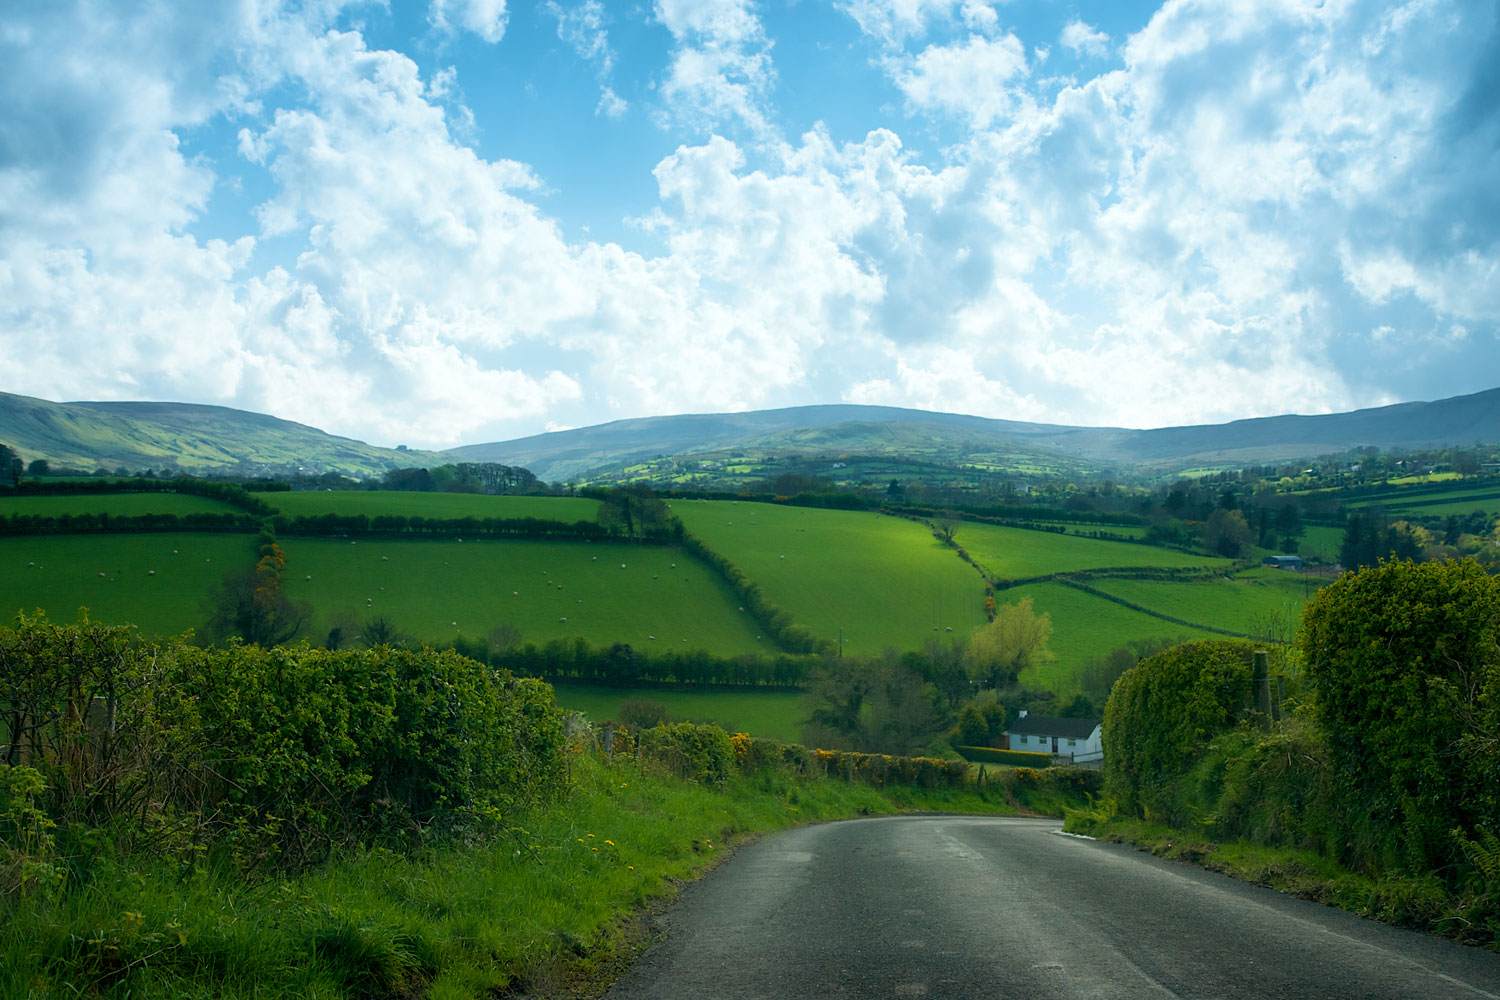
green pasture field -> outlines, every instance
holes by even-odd
[[[598,501],[586,498],[531,496],[500,496],[458,493],[394,491],[294,491],[257,494],[287,517],[333,514],[344,516],[363,515],[373,517],[383,515],[436,518],[534,518],[566,522],[593,521],[598,513]]]
[[[1091,523],[1042,521],[1036,523],[1051,526],[1060,526],[1066,529],[1068,534],[1086,536],[1091,532],[1097,531],[1105,533],[1136,538],[1144,538],[1148,529],[1145,525],[1124,525]]]
[[[1273,569],[1258,569],[1244,572],[1231,579],[1221,577],[1195,582],[1156,581],[1107,578],[1090,580],[1090,584],[1100,590],[1158,612],[1198,624],[1256,635],[1264,634],[1266,627],[1278,616],[1293,630],[1300,620],[1303,605],[1327,580],[1312,575]]]
[[[1488,514],[1500,513],[1500,491],[1490,491],[1487,496],[1483,495],[1443,501],[1435,500],[1428,502],[1386,507],[1380,508],[1395,518],[1406,516],[1432,516],[1465,515],[1477,510],[1481,510]]]
[[[1229,565],[1229,560],[1214,557],[1193,555],[1158,547],[967,522],[959,526],[954,538],[988,573],[1000,578],[1021,579],[1053,573],[1116,567],[1178,568]]]
[[[236,513],[236,507],[211,498],[179,493],[128,492],[115,494],[82,494],[47,496],[0,496],[0,516],[23,515],[45,517],[82,514],[108,514],[112,516],[137,516],[151,514]]]
[[[702,690],[658,687],[622,688],[562,683],[554,683],[556,702],[564,709],[583,712],[594,723],[618,719],[620,707],[627,700],[645,700],[663,703],[672,719],[715,723],[730,732],[747,732],[753,736],[800,743],[804,711],[798,691]]]
[[[202,627],[208,616],[204,604],[228,572],[253,568],[256,536],[244,534],[155,533],[147,534],[0,537],[0,616],[8,621],[16,612],[43,608],[55,622],[72,622],[80,606],[88,608],[92,619],[112,623],[133,623],[146,635],[167,635]]]
[[[333,540],[283,537],[287,561],[283,576],[285,592],[293,599],[311,601],[315,612],[307,637],[321,643],[334,623],[352,618],[356,623],[376,615],[387,616],[398,629],[427,644],[445,644],[459,634],[480,639],[502,623],[519,629],[523,644],[579,637],[598,647],[623,642],[641,649],[704,649],[720,655],[776,651],[770,640],[757,641],[757,629],[749,614],[738,612],[730,589],[699,561],[673,548],[616,543],[515,540]]]
[[[1206,638],[1223,638],[1212,633],[1176,625],[1062,584],[1037,582],[996,592],[997,602],[1014,603],[1027,596],[1032,597],[1035,611],[1050,614],[1054,631],[1048,644],[1056,659],[1040,666],[1034,676],[1021,678],[1023,683],[1036,685],[1063,695],[1077,692],[1076,671],[1085,661],[1102,657],[1115,648],[1136,640],[1159,638],[1188,640]]]
[[[1309,552],[1318,554],[1328,565],[1337,561],[1340,548],[1344,537],[1345,529],[1337,526],[1309,525],[1304,527],[1302,535],[1298,543],[1299,552]]]
[[[1350,509],[1379,508],[1394,514],[1399,511],[1414,513],[1426,513],[1428,508],[1456,508],[1441,513],[1466,512],[1477,507],[1492,511],[1500,508],[1500,486],[1492,483],[1486,486],[1462,490],[1437,490],[1403,489],[1389,493],[1356,500],[1345,505]]]
[[[916,522],[874,513],[814,509],[748,502],[676,500],[670,506],[691,533],[743,570],[777,606],[821,637],[836,641],[842,628],[846,653],[873,656],[888,647],[910,651],[940,633],[966,634],[983,621],[983,583],[978,574]]]

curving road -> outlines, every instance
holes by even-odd
[[[948,998],[1272,998],[1332,997],[1500,1000],[1500,955],[1389,927],[1131,849],[1063,835],[1055,821],[988,817],[908,816],[836,823],[788,831],[743,848],[711,875],[687,888],[665,917],[667,934],[606,995],[611,998],[943,997]]]

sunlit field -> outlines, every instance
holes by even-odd
[[[869,512],[834,511],[746,502],[677,500],[670,507],[693,535],[740,567],[772,601],[819,636],[836,642],[842,629],[846,653],[871,656],[888,647],[913,650],[932,637],[966,633],[983,621],[983,580],[919,523]]]
[[[22,537],[0,537],[0,611],[7,620],[18,610],[44,609],[54,621],[73,621],[79,606],[87,606],[93,619],[112,623],[133,622],[147,635],[167,635],[202,626],[207,618],[206,601],[227,573],[253,568],[255,536],[242,534],[161,533],[147,534]]]
[[[458,493],[391,491],[295,491],[257,494],[284,515],[292,517],[331,514],[346,516],[363,514],[370,517],[385,515],[434,518],[535,518],[568,522],[595,520],[599,501],[585,498],[532,496],[498,496]]]
[[[596,646],[622,642],[644,649],[702,649],[721,654],[777,651],[768,640],[761,640],[749,614],[739,612],[729,589],[702,564],[674,549],[619,543],[562,543],[542,541],[403,540],[286,538],[281,541],[288,556],[283,585],[290,598],[312,602],[315,611],[309,637],[320,642],[336,622],[361,622],[377,615],[388,617],[398,629],[423,642],[445,644],[458,634],[481,638],[501,624],[518,628],[524,643],[579,637]]]
[[[1085,538],[1038,531],[965,522],[956,530],[955,539],[988,573],[1000,578],[1019,579],[1054,573],[1114,567],[1175,568],[1230,565],[1228,560],[1184,553],[1152,546]]]

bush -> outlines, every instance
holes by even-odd
[[[0,629],[0,713],[13,734],[5,756],[25,756],[47,785],[38,795],[49,821],[109,829],[111,841],[127,849],[139,841],[192,858],[195,847],[215,848],[240,868],[294,868],[320,860],[341,843],[420,839],[477,822],[494,822],[516,808],[561,790],[566,776],[562,722],[547,684],[515,679],[449,651],[379,649],[337,652],[307,647],[197,649],[182,642],[142,643],[131,629],[82,621],[69,627],[22,617],[14,628]]]
[[[722,786],[736,765],[736,755],[728,733],[717,726],[683,722],[672,725],[660,725],[639,734],[639,752],[643,758],[657,762],[685,779]]]
[[[1246,643],[1227,641],[1197,641],[1173,647],[1149,657],[1120,677],[1106,706],[1103,728],[1105,784],[1124,810],[1137,814],[1149,812],[1163,822],[1181,822],[1184,818],[1172,805],[1172,783],[1192,766],[1198,754],[1211,738],[1235,725],[1249,702],[1253,647]]]
[[[1353,843],[1348,861],[1360,867],[1400,868],[1418,874],[1461,861],[1451,834],[1454,827],[1500,829],[1500,613],[1500,582],[1471,560],[1436,563],[1387,562],[1375,568],[1347,574],[1319,592],[1305,610],[1299,645],[1334,775],[1350,819],[1367,818],[1364,841]]]

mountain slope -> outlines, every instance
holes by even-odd
[[[450,461],[434,453],[380,448],[275,417],[225,407],[194,404],[142,402],[56,402],[0,392],[0,442],[17,450],[25,459],[44,458],[54,465],[85,469],[125,467],[129,469],[173,467],[195,472],[221,471],[256,475],[330,471],[359,476],[379,474],[390,469]]]

